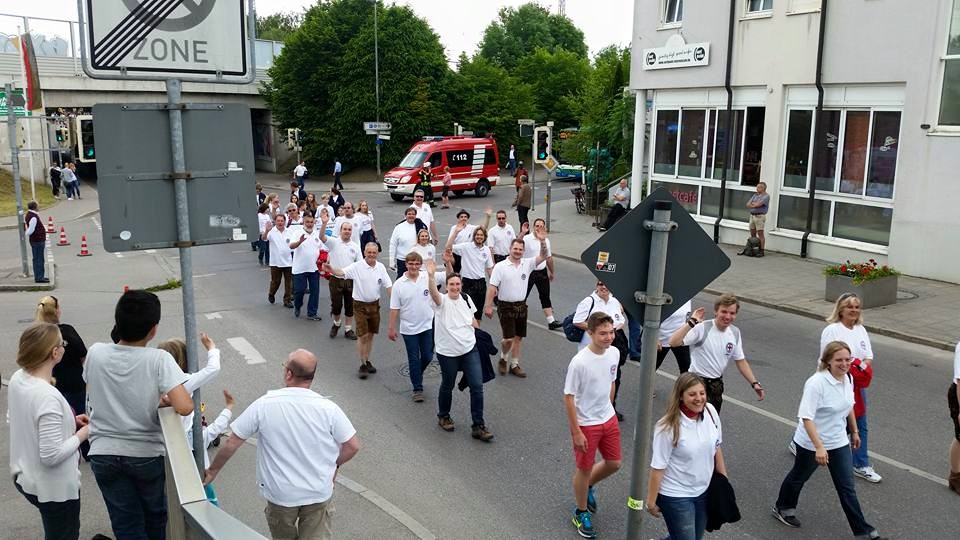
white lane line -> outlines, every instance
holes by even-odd
[[[947,480],[897,460],[868,450],[868,455],[872,458],[943,486],[948,486]],[[737,406],[785,425],[794,430],[797,426],[797,421],[780,416],[750,404],[725,395],[723,400]],[[556,332],[539,323],[528,321],[528,324],[545,330],[552,334]],[[657,374],[673,381],[678,377],[658,370]],[[639,368],[640,364],[629,360],[626,364]],[[566,338],[562,333],[557,333],[561,337]]]
[[[98,230],[98,231],[102,232],[102,226],[101,224],[96,217],[91,217],[91,219],[95,225]]]
[[[216,273],[208,273],[204,274],[201,274],[192,276],[196,279],[199,278],[202,278],[211,277],[216,275]]]
[[[374,491],[339,473],[336,476],[336,483],[366,499],[393,518],[421,540],[436,540],[436,536],[415,519]],[[243,441],[254,446],[258,445],[258,438],[252,437]],[[229,436],[230,433],[228,429],[225,433]]]
[[[143,251],[148,254],[152,254],[156,253],[156,250],[154,249],[148,249]]]
[[[206,313],[205,316],[208,320],[218,319],[222,319],[222,315],[218,312],[212,312],[210,313]]]
[[[124,258],[124,255],[121,253],[118,252],[114,255],[118,258]]]
[[[0,385],[4,386],[8,386],[9,385],[9,381],[8,380],[4,378],[0,378]]]
[[[266,363],[266,359],[243,337],[232,337],[227,339],[227,342],[239,353],[247,360],[247,365],[263,364]]]
[[[244,253],[246,253],[249,251],[247,250],[234,250],[230,252],[234,254]]]

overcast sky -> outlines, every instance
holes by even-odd
[[[425,19],[439,36],[449,59],[454,62],[461,52],[474,53],[486,27],[496,16],[502,6],[521,6],[527,0],[386,0],[387,4],[393,3],[409,5],[419,16]],[[584,32],[586,42],[592,55],[607,45],[615,44],[621,46],[630,45],[633,0],[566,0],[567,16]],[[76,0],[19,0],[3,3],[0,13],[38,17],[77,20]],[[315,2],[309,0],[256,0],[257,14],[264,15],[280,12],[299,11]],[[14,32],[16,28],[5,28],[15,22],[4,17],[0,22],[0,32]],[[556,13],[558,1],[554,0],[541,0],[537,2]],[[42,31],[40,22],[32,23],[32,30]]]

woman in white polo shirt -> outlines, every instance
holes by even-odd
[[[856,538],[880,539],[876,529],[865,520],[856,494],[852,471],[852,458],[851,447],[856,448],[861,444],[853,409],[854,403],[853,381],[850,375],[851,353],[849,346],[841,341],[833,341],[826,345],[820,359],[818,371],[806,380],[798,412],[799,421],[794,436],[797,452],[794,465],[782,482],[772,514],[784,524],[795,528],[801,525],[796,516],[796,509],[801,491],[805,483],[819,466],[827,466],[841,502],[841,506],[853,533]]]
[[[678,377],[671,392],[665,415],[657,422],[652,445],[651,469],[647,495],[649,513],[656,517],[664,516],[670,538],[675,540],[702,539],[707,519],[707,491],[714,471],[727,476],[722,448],[722,430],[720,416],[714,407],[708,402],[704,383],[696,374],[688,372]]]

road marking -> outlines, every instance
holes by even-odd
[[[947,480],[897,460],[868,450],[868,455],[874,459],[905,471],[914,475],[931,481],[943,486],[948,486]],[[798,425],[796,420],[785,418],[753,405],[725,395],[723,399],[724,403],[730,403],[747,410],[795,429]],[[552,334],[556,333],[544,325],[528,320],[528,324],[547,331]],[[657,374],[668,379],[675,381],[678,377],[658,370]],[[641,363],[629,361],[626,364],[639,368]],[[557,336],[565,338],[565,335],[561,333]]]
[[[148,254],[152,254],[156,253],[156,250],[154,249],[148,249],[143,251]]]
[[[9,385],[9,381],[8,380],[4,378],[0,378],[0,385],[4,386],[8,386]]]
[[[124,258],[124,255],[121,253],[118,252],[114,255],[118,258]]]
[[[98,230],[98,231],[102,232],[102,228],[101,224],[97,219],[96,217],[91,217],[91,219],[95,225]]]
[[[236,254],[245,253],[249,251],[247,250],[234,250],[230,253]]]
[[[193,275],[194,279],[201,278],[211,277],[216,275],[216,273],[209,273],[205,274]]]
[[[205,316],[208,320],[218,319],[222,319],[221,313],[217,312],[212,312],[210,313],[206,313]]]
[[[436,540],[436,536],[414,518],[393,504],[376,492],[349,478],[338,472],[336,476],[336,483],[366,499],[393,518],[421,540]],[[251,437],[243,441],[256,447],[258,443],[257,438]],[[229,436],[230,430],[224,431]]]
[[[243,337],[232,337],[227,339],[227,342],[239,353],[247,360],[247,365],[263,364],[266,363],[266,359]]]

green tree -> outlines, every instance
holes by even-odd
[[[557,49],[554,53],[540,47],[532,54],[522,59],[514,74],[518,79],[529,82],[533,88],[534,102],[542,120],[553,120],[558,128],[577,126],[578,120],[575,111],[575,98],[582,90],[590,74],[591,69],[588,60],[564,49]]]
[[[549,13],[547,8],[529,2],[517,8],[507,7],[500,9],[497,21],[492,22],[485,30],[478,48],[480,56],[512,73],[524,58],[532,54],[540,47],[552,53],[562,48],[582,59],[586,59],[588,52],[583,33],[567,17]]]
[[[295,12],[285,13],[281,12],[263,17],[257,17],[256,30],[258,40],[259,39],[278,41],[283,41],[299,27],[303,21],[304,14]]]

